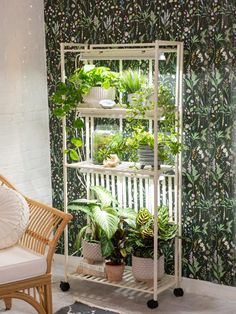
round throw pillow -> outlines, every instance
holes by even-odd
[[[29,219],[29,208],[27,203],[23,196],[17,192],[4,186],[0,186],[0,249],[6,248],[16,244],[21,237],[25,231],[27,227]]]

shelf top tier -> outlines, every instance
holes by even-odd
[[[128,116],[128,110],[124,108],[118,107],[113,107],[112,109],[94,108],[82,107],[78,107],[77,112],[80,113],[81,116],[98,117],[115,118],[127,118]],[[138,120],[138,118],[145,119],[154,119],[154,110],[149,110],[148,112],[147,110],[145,117],[137,117]],[[159,107],[157,115],[157,119],[160,119],[162,115],[163,111]]]
[[[93,164],[92,161],[83,161],[81,162],[71,163],[66,165],[67,167],[72,168],[76,168],[81,170],[81,172],[90,173],[88,172],[100,173],[118,175],[131,176],[129,175],[138,176],[144,176],[153,177],[155,173],[153,168],[152,170],[151,166],[149,169],[141,169],[139,163],[123,162],[119,165],[113,168],[107,167],[106,167],[102,165]],[[162,173],[167,171],[174,170],[174,166],[168,165],[161,165],[160,169],[158,171],[159,174],[163,174]]]

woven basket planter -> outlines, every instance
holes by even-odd
[[[99,243],[95,243],[89,242],[83,239],[82,242],[82,253],[83,257],[87,260],[88,263],[93,264],[97,262],[101,262],[105,260],[104,259],[101,252],[101,246]]]
[[[87,107],[96,108],[101,108],[100,104],[98,103],[102,100],[107,99],[111,100],[115,100],[116,90],[117,89],[113,88],[106,89],[102,87],[92,87],[89,92],[89,93],[83,96],[84,102],[84,104],[85,102]]]
[[[151,258],[144,258],[133,256],[132,257],[132,271],[134,278],[138,281],[142,281],[147,282],[153,280],[154,272],[154,260]],[[157,263],[158,271],[158,280],[160,280],[164,275],[164,256],[162,255],[158,260],[158,265]]]

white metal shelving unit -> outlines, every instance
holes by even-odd
[[[69,277],[140,291],[153,294],[153,299],[149,302],[148,306],[153,308],[158,306],[157,298],[159,293],[169,288],[176,288],[176,296],[181,296],[180,280],[182,276],[181,255],[182,245],[180,236],[182,231],[181,226],[181,154],[176,155],[175,166],[162,166],[158,169],[157,135],[158,131],[158,121],[161,115],[160,108],[156,105],[154,110],[147,112],[145,118],[149,120],[150,129],[154,132],[154,169],[141,169],[136,165],[135,170],[131,163],[123,162],[115,168],[106,168],[100,165],[94,165],[91,160],[92,135],[94,131],[95,119],[100,118],[110,118],[119,120],[121,132],[123,128],[123,121],[126,117],[126,109],[117,107],[111,109],[87,108],[82,104],[78,109],[78,115],[84,118],[85,124],[85,135],[86,141],[85,160],[77,163],[68,163],[66,154],[63,158],[64,202],[64,209],[67,213],[67,174],[68,168],[78,169],[85,178],[87,186],[87,194],[89,198],[89,186],[96,184],[103,185],[115,195],[122,206],[133,206],[135,210],[144,206],[150,209],[154,214],[154,278],[152,287],[144,283],[138,283],[134,281],[129,267],[125,269],[124,279],[119,283],[112,283],[105,279],[89,275],[83,275],[75,273],[69,274],[67,270],[68,262],[68,228],[66,228],[64,240],[65,250],[65,282],[61,285],[62,290],[68,290],[70,285],[66,285]],[[154,67],[154,76],[155,96],[154,101],[157,105],[159,79],[159,63],[160,55],[174,54],[176,61],[175,86],[175,96],[176,116],[179,120],[178,131],[182,135],[182,83],[183,61],[183,43],[172,41],[158,41],[148,44],[106,44],[90,45],[61,43],[61,78],[64,83],[66,78],[65,67],[66,53],[75,54],[76,67],[79,60],[89,64],[95,60],[118,60],[120,70],[122,72],[124,60],[148,60],[150,82],[153,78],[153,65]],[[174,221],[179,226],[178,235],[174,242],[174,276],[165,275],[163,279],[158,281],[157,267],[158,237],[158,212],[153,210],[161,203],[168,205],[170,221]],[[65,128],[67,119],[63,119],[63,151],[67,148],[67,142]]]

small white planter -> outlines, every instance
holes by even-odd
[[[101,106],[99,104],[100,101],[105,99],[110,100],[115,100],[116,89],[114,88],[104,89],[106,88],[100,87],[92,87],[89,92],[89,93],[83,96],[84,103],[85,103],[87,107],[94,108],[101,108]]]
[[[83,239],[82,242],[82,253],[83,257],[87,260],[87,262],[91,264],[104,261],[104,259],[101,252],[101,246],[99,243],[95,243],[89,242]]]
[[[147,282],[153,280],[154,274],[154,260],[151,258],[144,258],[133,256],[132,257],[132,271],[134,278],[138,281],[142,281]],[[162,255],[158,260],[158,280],[160,280],[164,275],[164,256]]]

